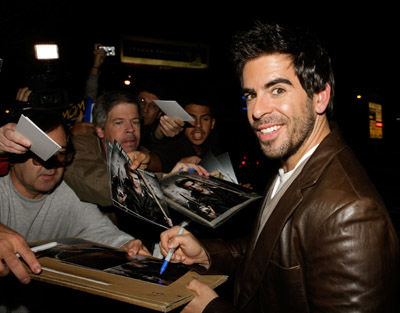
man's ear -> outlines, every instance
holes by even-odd
[[[212,118],[211,129],[213,129],[215,125],[216,120],[214,119],[216,118]]]
[[[331,92],[331,86],[327,83],[324,90],[323,90],[316,94],[316,99],[315,110],[317,114],[322,114],[325,112],[330,100]]]
[[[104,134],[104,129],[100,128],[102,127],[96,126],[96,130],[95,128],[97,136],[101,139],[104,139],[105,135]]]

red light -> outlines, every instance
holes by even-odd
[[[259,161],[258,162],[257,160],[256,165],[259,165]]]
[[[376,127],[383,127],[383,123],[381,122],[376,122]]]
[[[241,164],[244,165],[247,163],[244,161],[242,161]]]

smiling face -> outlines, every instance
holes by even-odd
[[[195,122],[189,122],[195,127],[187,127],[184,132],[186,137],[190,140],[193,145],[198,146],[202,145],[208,137],[215,124],[215,120],[212,116],[210,108],[206,106],[194,104],[190,104],[185,106],[185,110],[194,118]]]
[[[293,159],[297,162],[305,152],[315,144],[322,140],[321,134],[314,134],[316,121],[322,117],[316,113],[315,107],[319,107],[319,95],[315,94],[312,100],[307,96],[296,75],[290,58],[284,54],[274,54],[262,56],[247,62],[243,70],[243,93],[247,103],[249,121],[261,145],[264,154],[270,158],[280,159],[284,162]],[[325,128],[322,135],[326,135]]]
[[[30,199],[38,199],[47,193],[53,190],[60,181],[64,171],[64,165],[58,164],[47,168],[38,162],[34,163],[33,158],[28,158],[26,161],[14,164],[10,170],[10,174],[12,182],[17,191],[23,196]],[[65,132],[62,126],[60,126],[46,134],[65,149],[67,141]]]
[[[96,127],[96,131],[99,138],[104,139],[113,144],[114,139],[121,145],[125,152],[129,152],[136,151],[140,142],[140,119],[137,105],[130,103],[121,103],[114,106],[108,113],[107,119],[104,128]]]

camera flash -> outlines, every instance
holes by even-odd
[[[54,44],[38,44],[34,46],[36,59],[43,60],[48,60],[57,59],[59,58],[58,49],[58,45]]]

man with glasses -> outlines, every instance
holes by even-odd
[[[44,110],[34,110],[23,113],[29,118],[62,148],[47,161],[43,161],[28,150],[31,142],[15,133],[15,123],[10,123],[0,128],[0,153],[9,153],[10,168],[8,174],[0,178],[0,258],[5,261],[0,263],[0,276],[6,276],[11,270],[22,283],[28,283],[30,278],[27,272],[15,254],[18,252],[34,273],[40,273],[41,268],[39,263],[29,248],[26,242],[66,237],[77,237],[124,249],[130,256],[139,253],[149,255],[148,251],[140,241],[121,231],[92,204],[81,202],[71,188],[62,180],[65,165],[71,161],[74,153],[68,131],[63,122],[62,117],[52,111]]]

